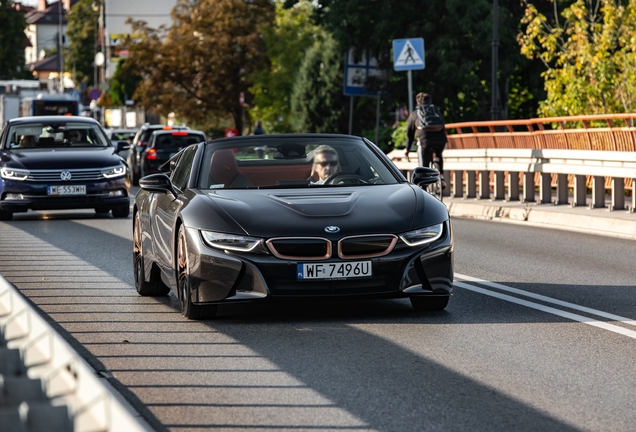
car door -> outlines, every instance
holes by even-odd
[[[178,213],[185,203],[186,199],[184,195],[192,168],[192,164],[197,148],[195,145],[187,148],[170,160],[175,162],[174,169],[171,171],[170,176],[176,196],[170,193],[165,193],[157,194],[155,207],[151,222],[156,240],[156,256],[158,264],[166,269],[172,270],[174,267],[173,256],[176,237],[175,226]]]

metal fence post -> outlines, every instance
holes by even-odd
[[[459,170],[455,170],[454,172],[453,170],[453,180],[452,184],[453,192],[453,197],[458,198],[464,197],[463,196],[463,171]]]
[[[495,171],[494,197],[493,200],[501,200],[505,199],[505,179],[503,171]]]
[[[466,188],[467,190],[465,198],[476,198],[476,172],[474,171],[466,171],[467,175],[467,181]]]
[[[544,204],[551,203],[552,196],[551,177],[551,173],[541,173],[540,180],[540,203]]]
[[[568,178],[567,174],[557,174],[557,198],[554,204],[558,205],[568,204]]]
[[[617,210],[625,210],[625,197],[624,180],[623,178],[613,177],[612,180],[611,205],[609,209],[610,211]]]
[[[593,184],[592,203],[589,208],[605,208],[605,181],[604,177],[600,176],[593,176]]]
[[[479,189],[479,199],[490,199],[490,171],[480,170]]]
[[[534,172],[525,172],[523,175],[523,196],[524,194],[523,202],[535,202],[535,191],[534,176]]]
[[[519,172],[508,172],[508,192],[507,201],[519,201]]]
[[[587,191],[586,180],[586,176],[582,175],[575,175],[574,188],[574,199],[572,205],[573,207],[580,206],[585,206],[586,204]]]

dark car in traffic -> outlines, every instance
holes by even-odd
[[[378,147],[366,139],[345,135],[311,134],[263,135],[213,140],[186,147],[164,164],[158,173],[142,178],[133,208],[133,261],[136,291],[142,296],[167,295],[172,289],[179,299],[182,315],[192,319],[214,317],[219,304],[289,298],[408,298],[416,310],[441,310],[447,306],[453,287],[453,237],[447,207],[421,188],[439,180],[439,172],[429,168],[416,168],[410,183]]]
[[[111,143],[98,122],[91,118],[71,116],[17,117],[8,121],[2,131],[0,141],[0,220],[11,220],[14,213],[36,210],[80,209],[93,208],[98,213],[112,212],[113,217],[128,217],[130,210],[130,183],[128,168],[118,153],[129,148],[126,141]]]
[[[145,123],[140,127],[135,136],[126,158],[131,174],[132,183],[136,186],[141,175],[141,168],[142,154],[145,150],[148,143],[153,132],[160,130],[185,130],[189,128],[185,125],[181,126],[173,126],[161,124],[153,124]]]
[[[149,174],[159,172],[159,167],[184,148],[190,145],[202,142],[206,140],[205,134],[201,131],[191,130],[162,130],[152,132],[145,149],[141,154],[140,165],[140,175],[143,177]]]

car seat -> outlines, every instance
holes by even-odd
[[[210,184],[224,184],[224,187],[228,188],[239,187],[251,187],[254,185],[246,176],[239,172],[237,163],[232,150],[230,149],[222,149],[214,151],[210,164],[209,176]]]

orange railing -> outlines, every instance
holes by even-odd
[[[449,142],[449,148],[456,149],[481,148],[513,148],[558,149],[623,151],[636,151],[636,128],[634,124],[636,113],[623,114],[593,115],[564,117],[538,118],[523,120],[510,120],[454,123],[446,125]]]

